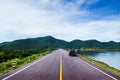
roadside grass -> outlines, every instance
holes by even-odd
[[[46,55],[52,52],[52,49],[51,51],[47,51],[36,54],[34,54],[30,56],[23,58],[17,58],[10,60],[9,60],[5,62],[0,63],[0,75],[4,74],[10,71],[20,67],[28,63],[33,61]],[[17,64],[14,64],[12,63],[14,62]],[[14,65],[15,67],[12,66]]]
[[[117,68],[112,67],[105,63],[100,61],[94,60],[90,58],[88,58],[88,57],[84,55],[80,55],[79,57],[84,60],[97,66],[101,68],[114,74],[118,76],[120,76],[120,70],[116,69]]]

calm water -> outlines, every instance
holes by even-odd
[[[109,65],[120,70],[120,52],[102,52],[95,54],[96,53],[91,53],[87,54],[87,56],[96,60],[101,61],[108,64]]]

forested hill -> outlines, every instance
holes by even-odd
[[[79,48],[77,49],[84,48],[95,48],[110,49],[120,49],[120,42],[116,42],[112,41],[108,42],[102,42],[95,40],[88,40],[84,41],[78,40],[74,40],[70,42],[65,41],[63,40],[57,39],[51,36],[46,36],[44,37],[33,38],[23,39],[17,40],[10,42],[5,42],[0,44],[0,47],[10,49],[16,49],[20,50],[29,49],[40,49],[55,48]]]

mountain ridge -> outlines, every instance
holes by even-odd
[[[78,48],[76,49],[85,48],[94,48],[98,47],[96,48],[109,49],[120,49],[120,42],[108,41],[110,42],[101,42],[97,40],[94,39],[90,40],[85,40],[85,41],[77,39],[73,40],[69,42],[64,40],[55,38],[51,36],[46,36],[44,37],[31,38],[23,39],[15,40],[10,42],[6,42],[0,43],[0,47],[11,49],[21,49],[19,50],[24,49],[40,49],[55,48]]]

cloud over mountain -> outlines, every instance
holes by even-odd
[[[1,1],[0,2],[0,29],[1,27],[0,32],[1,36],[0,37],[0,42],[18,39],[22,38],[33,37],[49,35],[55,36],[55,37],[64,39],[69,41],[76,38],[84,40],[91,39],[97,39],[101,41],[109,41],[111,40],[118,41],[120,40],[120,36],[118,35],[120,32],[120,28],[119,30],[120,22],[119,24],[120,19],[118,17],[120,16],[119,13],[120,7],[117,3],[117,0],[110,0],[108,3],[104,0],[11,0],[13,1],[7,0],[3,0]],[[109,12],[112,11],[112,13]]]

